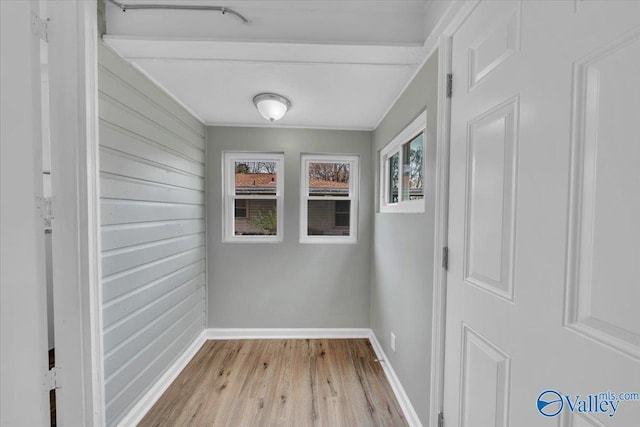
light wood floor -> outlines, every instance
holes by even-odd
[[[370,344],[367,339],[333,339],[303,340],[285,339],[281,340],[228,340],[208,341],[143,419],[139,426],[220,426],[239,427],[262,426],[290,426],[294,427],[315,426],[339,427],[374,426],[408,426],[406,421]]]

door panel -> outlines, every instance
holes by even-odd
[[[640,402],[620,402],[616,413],[572,413],[565,398],[607,392],[640,392],[640,285],[640,225],[634,220],[640,217],[640,130],[640,2],[522,1],[481,1],[453,35],[452,65],[454,78],[451,126],[450,204],[444,408],[447,425],[480,427],[597,426],[633,426],[640,417]],[[538,411],[538,398],[544,390],[556,390],[561,397],[559,415],[548,417]],[[549,396],[543,394],[540,405],[548,411],[554,407]]]
[[[611,345],[633,357],[640,358],[640,322],[638,315],[640,264],[638,260],[640,252],[640,224],[636,221],[640,216],[640,194],[637,190],[640,183],[637,164],[640,157],[637,126],[640,109],[640,86],[637,81],[640,71],[640,31],[632,31],[577,62],[575,68],[575,91],[574,100],[577,114],[573,117],[575,171],[571,193],[573,199],[570,236],[571,247],[568,261],[573,274],[568,278],[569,294],[567,301],[568,326],[582,332],[603,343]]]
[[[498,348],[485,338],[481,336],[467,325],[463,325],[463,352],[461,369],[462,375],[462,399],[460,407],[461,422],[464,427],[471,427],[477,425],[491,425],[497,427],[503,427],[507,425],[508,414],[510,371],[510,358]],[[481,395],[484,399],[477,399]]]
[[[517,121],[518,99],[514,98],[472,120],[468,126],[467,151],[467,171],[465,217],[465,274],[465,282],[512,301],[514,233],[513,228],[513,219],[515,207],[515,187],[517,152]]]
[[[469,74],[468,83],[469,90],[475,88],[484,78],[488,76],[520,49],[520,34],[521,30],[520,19],[520,3],[512,3],[501,9],[494,15],[492,24],[487,26],[483,30],[479,30],[470,45],[468,51]]]

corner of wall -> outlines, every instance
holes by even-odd
[[[105,0],[97,0],[97,21],[98,37],[100,38],[107,33],[106,11],[106,7]]]

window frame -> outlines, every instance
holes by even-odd
[[[424,176],[426,172],[427,120],[427,112],[426,110],[421,113],[404,129],[379,152],[379,213],[421,213],[425,212],[425,201],[426,197]],[[422,163],[423,185],[423,198],[415,200],[402,200],[403,188],[403,171],[404,159],[403,146],[418,137],[421,133],[423,137],[423,150]],[[390,177],[389,159],[396,154],[398,154],[399,171],[398,180],[398,202],[390,203],[388,197],[390,189]]]
[[[248,152],[226,151],[222,155],[222,162],[223,186],[222,190],[223,206],[223,242],[232,243],[277,243],[283,241],[284,191],[284,153],[264,152]],[[277,217],[276,225],[277,229],[276,235],[235,235],[235,199],[254,200],[275,200]],[[276,195],[251,195],[235,196],[235,165],[236,161],[247,162],[276,162]],[[250,217],[249,209],[247,204],[247,218]]]
[[[359,194],[359,176],[360,172],[359,159],[359,155],[345,154],[303,154],[301,156],[300,215],[300,243],[305,244],[355,244],[358,240],[358,216]],[[350,201],[350,207],[349,236],[337,235],[308,235],[308,200],[343,201]],[[347,197],[343,196],[309,196],[309,163],[350,163],[349,182],[349,194]],[[332,222],[335,222],[335,207],[332,211]],[[339,227],[345,229],[348,227]]]

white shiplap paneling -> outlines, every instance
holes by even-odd
[[[205,128],[182,107],[135,69],[101,44],[99,48],[100,186],[101,196],[106,418],[109,426],[116,425],[204,329],[205,285],[204,168]]]
[[[169,274],[204,258],[204,248],[201,247],[155,261],[133,269],[127,270],[121,273],[111,275],[105,278],[103,284],[104,291],[103,292],[105,301],[108,301],[133,290],[138,287]]]

